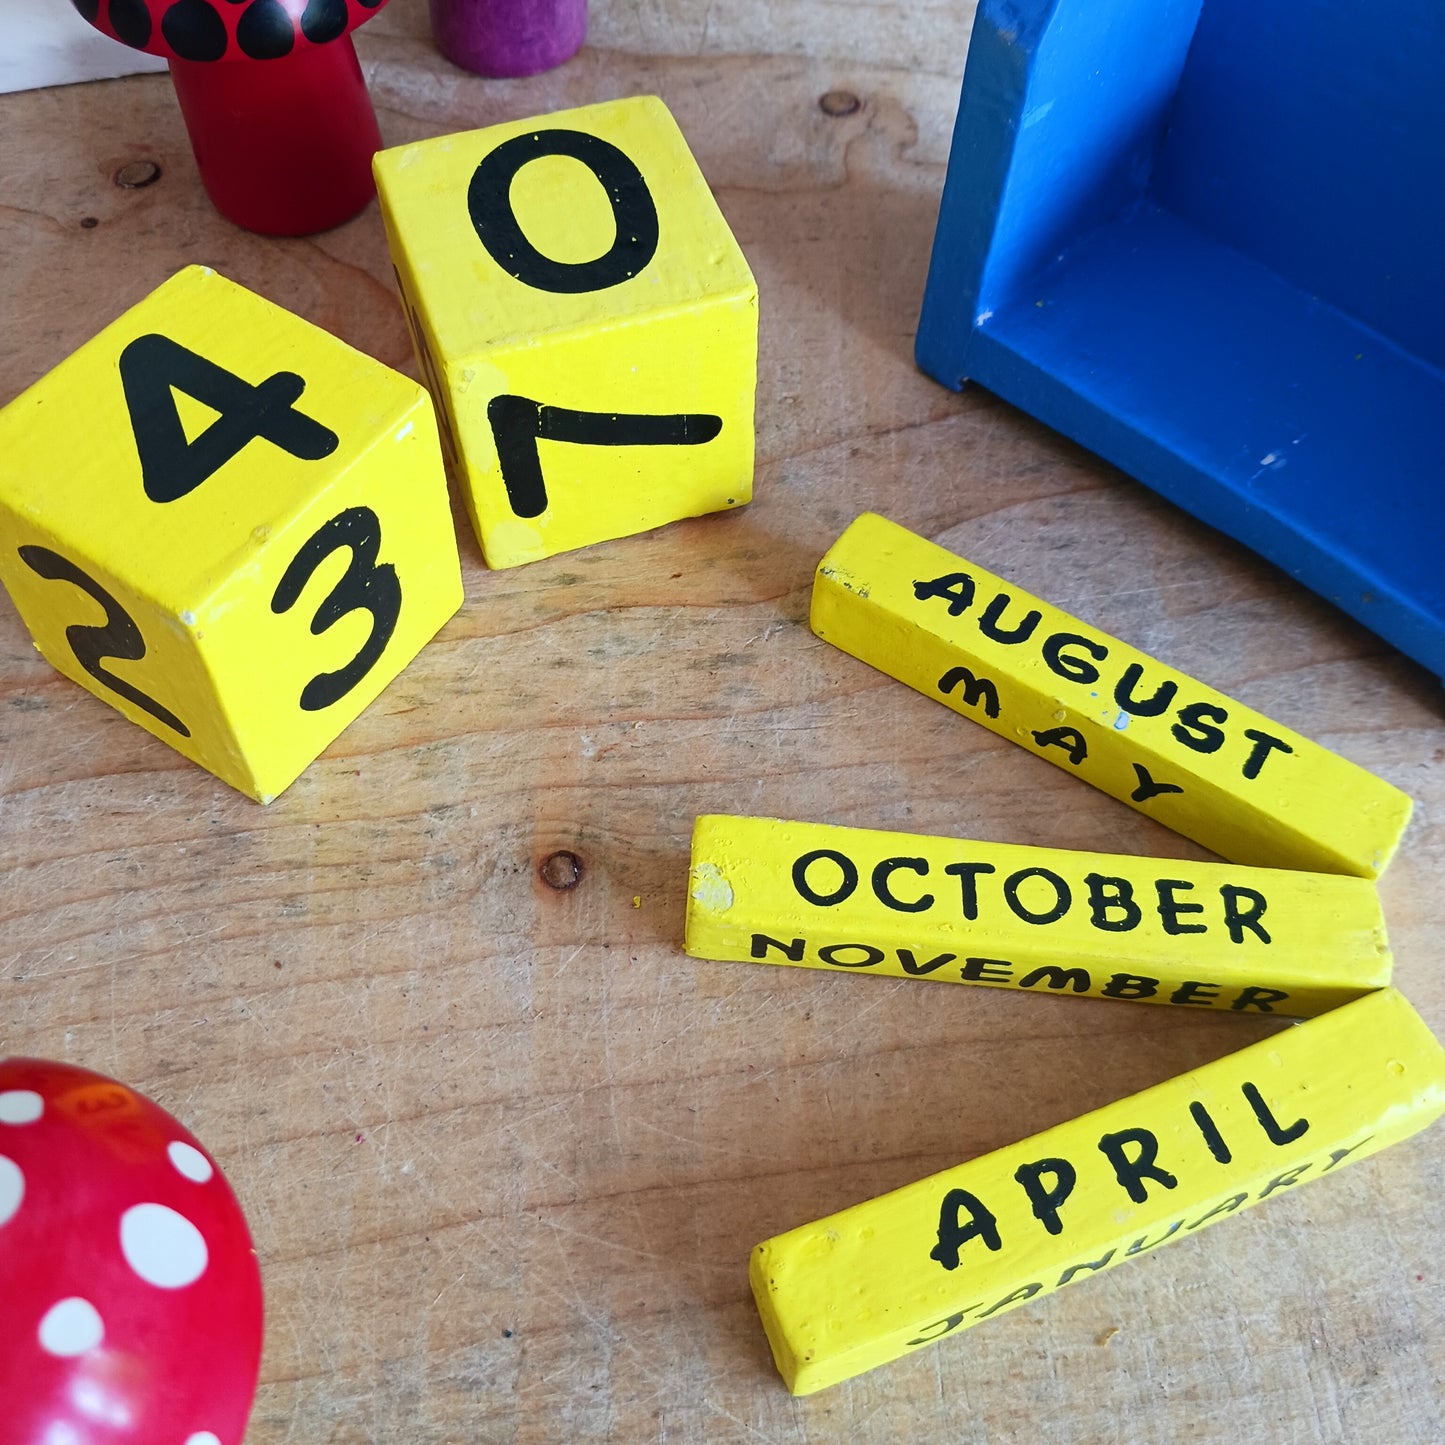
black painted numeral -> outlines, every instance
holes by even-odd
[[[666,415],[586,412],[543,404],[521,396],[504,394],[492,398],[487,410],[509,503],[517,517],[529,518],[541,515],[549,506],[537,442],[544,440],[596,446],[697,446],[713,440],[722,431],[722,418],[711,414]]]
[[[288,611],[299,599],[303,588],[328,556],[345,547],[352,553],[346,571],[316,611],[309,630],[318,636],[351,612],[368,611],[374,622],[365,645],[344,668],[312,677],[301,693],[300,708],[315,712],[335,704],[360,682],[380,658],[394,633],[402,602],[401,585],[392,564],[376,564],[381,542],[381,522],[372,509],[360,505],[342,512],[322,526],[296,554],[277,587],[270,606],[276,615]]]
[[[66,640],[82,668],[105,687],[124,698],[182,736],[190,737],[189,728],[170,710],[102,665],[105,658],[139,662],[148,652],[138,624],[105,588],[65,557],[40,545],[23,545],[18,550],[22,562],[44,579],[68,582],[80,588],[106,611],[105,625],[72,625],[66,629]]]
[[[564,294],[579,294],[611,288],[638,275],[651,261],[659,242],[659,220],[654,200],[637,166],[623,151],[597,136],[560,127],[521,135],[504,142],[481,161],[473,175],[466,198],[471,221],[483,246],[505,272],[535,289]],[[548,155],[574,158],[591,170],[611,202],[616,228],[613,244],[605,254],[587,262],[561,262],[543,255],[526,237],[510,202],[511,186],[518,172],[529,162]]]
[[[306,385],[298,374],[281,371],[254,385],[165,336],[149,333],[129,342],[119,358],[119,369],[141,466],[144,491],[152,502],[169,503],[187,496],[256,439],[263,439],[300,460],[320,460],[334,452],[340,442],[335,432],[294,408]],[[182,391],[220,414],[194,441],[188,441],[177,408],[173,389]]]

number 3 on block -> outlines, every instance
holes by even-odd
[[[389,242],[420,357],[453,441],[464,496],[489,566],[508,566],[743,503],[751,499],[758,293],[750,271],[672,117],[656,98],[640,97],[402,147],[377,156],[376,170]]]
[[[459,567],[432,409],[420,386],[202,267],[180,272],[0,413],[0,538],[0,574],[42,652],[63,672],[234,786],[265,801],[278,794],[396,675],[461,603]]]

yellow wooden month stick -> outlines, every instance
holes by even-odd
[[[1386,867],[1407,824],[1413,803],[1405,793],[1286,727],[878,515],[863,514],[844,532],[817,567],[810,620],[817,635],[1237,863],[1374,877]]]
[[[1309,1017],[1388,984],[1392,965],[1377,890],[1370,880],[1344,876],[1069,851],[756,818],[713,815],[697,818],[693,837],[685,948],[695,957],[761,962],[1249,1012]]]
[[[1400,993],[1381,990],[1213,1063],[980,1158],[766,1241],[753,1251],[749,1276],[777,1366],[795,1395],[820,1390],[1226,1218],[1416,1133],[1445,1111],[1445,1052]]]

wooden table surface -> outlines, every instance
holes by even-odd
[[[603,1441],[1438,1442],[1445,1438],[1444,1178],[1438,1132],[855,1381],[797,1402],[776,1377],[745,1281],[749,1248],[760,1240],[1050,1125],[1262,1038],[1270,1023],[1194,1012],[687,959],[681,950],[689,829],[699,811],[743,812],[1078,848],[1203,857],[1197,847],[816,640],[806,625],[812,568],[856,513],[876,508],[1253,705],[1391,780],[1419,800],[1408,838],[1381,886],[1403,991],[1445,1033],[1437,928],[1445,866],[1445,731],[1439,682],[1273,569],[987,394],[951,395],[914,370],[911,346],[969,28],[964,0],[596,1],[591,45],[559,73],[493,84],[454,71],[431,50],[420,0],[395,0],[358,41],[388,144],[634,92],[659,92],[677,115],[759,279],[762,301],[756,502],[749,508],[495,574],[463,534],[463,611],[280,800],[265,809],[231,791],[49,669],[0,601],[0,855],[4,873],[0,1050],[72,1060],[128,1080],[187,1122],[223,1163],[249,1213],[267,1284],[268,1332],[250,1445]],[[183,264],[204,261],[401,370],[414,371],[376,207],[331,235],[281,242],[240,233],[202,196],[167,79],[142,77],[0,99],[0,403],[8,400]],[[538,866],[559,849],[583,860],[579,886],[551,891]],[[161,165],[156,185],[121,190],[114,171],[143,157]],[[830,90],[859,98],[848,115],[819,108]]]

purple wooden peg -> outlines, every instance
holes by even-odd
[[[539,73],[560,65],[577,51],[586,36],[587,0],[430,0],[431,23],[439,47],[446,57],[460,67],[488,77],[519,77]]]

